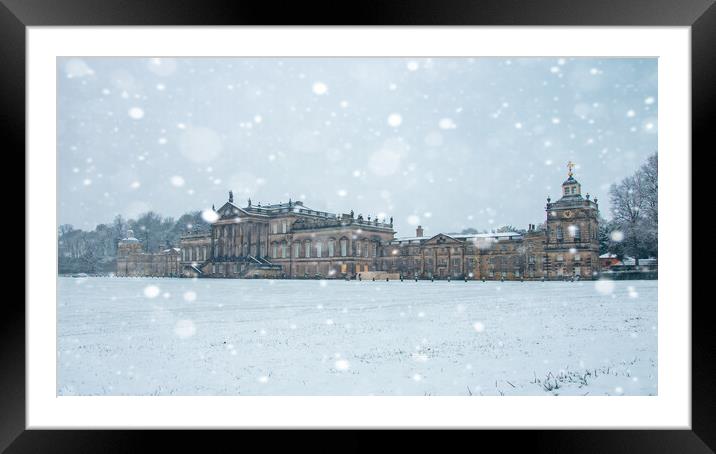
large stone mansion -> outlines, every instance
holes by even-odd
[[[530,280],[539,279],[556,280],[570,278],[592,279],[600,272],[597,200],[581,194],[581,184],[574,178],[570,162],[568,179],[563,182],[561,198],[553,202],[547,197],[545,223],[540,228],[531,223],[525,233],[512,232],[473,234],[438,234],[426,238],[420,225],[412,237],[395,237],[392,217],[388,222],[350,213],[336,214],[310,209],[299,201],[264,206],[248,204],[242,208],[236,204],[230,191],[228,201],[216,211],[218,217],[209,230],[188,232],[181,237],[179,246],[156,253],[145,253],[131,231],[120,241],[117,262],[117,276],[166,276],[232,278],[359,278],[402,275],[406,278],[435,279]]]

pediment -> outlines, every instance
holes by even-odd
[[[218,213],[220,219],[232,219],[242,217],[247,217],[251,215],[246,211],[230,202],[226,202],[222,207],[217,210],[217,215]]]
[[[448,235],[444,234],[437,234],[429,239],[423,244],[428,245],[458,245],[462,244],[462,242]]]

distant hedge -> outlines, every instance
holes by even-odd
[[[615,280],[658,280],[658,271],[654,270],[652,271],[631,271],[609,272],[605,272],[601,273],[601,277],[606,279]]]

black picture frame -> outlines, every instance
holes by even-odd
[[[537,0],[436,0],[353,2],[289,2],[279,5],[269,2],[228,1],[130,0],[0,0],[0,117],[4,126],[3,145],[6,155],[13,155],[24,169],[25,129],[25,87],[26,27],[33,26],[251,25],[426,25],[449,26],[483,25],[498,26],[691,26],[692,43],[692,148],[705,148],[712,136],[710,119],[714,117],[716,69],[716,8],[712,0]],[[501,431],[484,431],[467,437],[485,447],[495,440],[507,453],[518,444],[538,452],[666,452],[699,453],[714,452],[716,445],[714,370],[716,348],[711,319],[707,315],[710,298],[693,298],[692,313],[692,430],[539,430],[519,431],[520,437]],[[25,304],[20,298],[5,296],[0,313],[0,449],[9,452],[135,452],[149,447],[147,438],[165,440],[186,448],[197,446],[204,451],[218,449],[226,438],[235,437],[229,432],[201,436],[203,441],[193,440],[188,432],[97,430],[26,430],[25,378]],[[259,433],[242,442],[274,443],[278,439],[298,447],[305,441],[304,434],[295,433],[288,437],[268,437]],[[401,449],[424,444],[423,436],[401,437]],[[343,434],[345,447],[356,449],[363,446],[355,433]],[[691,301],[673,301],[669,304],[691,304]],[[683,159],[690,159],[687,149]]]

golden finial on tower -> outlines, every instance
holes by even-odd
[[[572,171],[575,166],[575,164],[571,162],[571,159],[567,164],[568,172],[568,176],[571,177],[573,176],[573,171]]]

